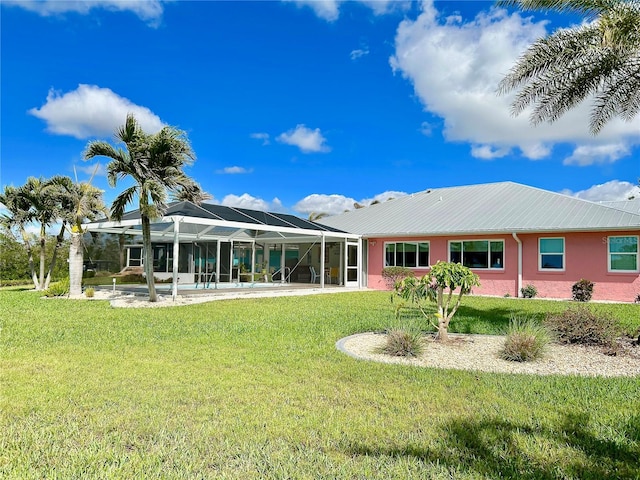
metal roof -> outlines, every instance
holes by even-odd
[[[331,238],[359,237],[341,230],[287,214],[260,211],[205,203],[198,205],[188,202],[174,202],[169,205],[162,218],[151,223],[151,235],[156,240],[167,237],[171,238],[174,234],[174,221],[179,221],[180,238],[184,240],[250,240],[266,242],[270,241],[285,242],[303,241],[314,236],[323,236]],[[117,222],[105,219],[94,221],[86,226],[89,231],[120,233],[135,235],[141,234],[141,219],[139,210],[134,210],[124,214],[121,220]]]
[[[334,216],[322,218],[319,222],[328,226],[359,234],[365,237],[496,233],[610,230],[640,230],[640,213],[580,199],[512,182],[501,182],[488,184],[432,189],[409,195]]]
[[[635,199],[619,201],[605,201],[599,202],[600,204],[633,213],[640,214],[640,198],[635,198]]]

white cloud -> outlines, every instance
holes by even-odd
[[[314,213],[325,213],[329,215],[334,215],[342,213],[349,210],[353,210],[356,203],[366,206],[370,205],[374,201],[383,202],[393,198],[398,198],[406,195],[406,192],[392,191],[387,191],[376,195],[372,198],[364,199],[357,201],[351,197],[335,194],[328,195],[324,194],[311,194],[301,200],[294,205],[293,209],[298,212],[307,215]]]
[[[498,158],[502,158],[510,153],[510,149],[505,147],[499,148],[495,148],[490,145],[473,145],[471,149],[471,154],[473,157],[488,160]]]
[[[302,7],[306,6],[311,8],[318,17],[330,22],[337,20],[340,15],[340,7],[344,0],[285,0],[283,1],[294,2],[297,6]],[[360,0],[355,3],[360,3],[371,9],[375,15],[381,15],[396,11],[404,11],[410,8],[411,2],[404,0]]]
[[[4,5],[20,7],[43,16],[59,15],[70,12],[84,15],[89,14],[92,9],[102,9],[110,11],[130,11],[146,22],[151,26],[157,26],[162,18],[164,0],[65,0],[2,0]]]
[[[423,121],[421,124],[419,131],[424,135],[430,137],[433,133],[433,126],[429,122]]]
[[[260,132],[261,133],[254,133],[250,134],[250,137],[254,139],[262,140],[262,145],[269,145],[270,143],[270,136],[268,133],[264,133]]]
[[[640,187],[636,184],[625,181],[613,180],[602,184],[594,185],[588,189],[576,192],[564,189],[561,193],[586,200],[595,201],[617,201],[626,200],[631,196],[640,197]]]
[[[245,174],[253,172],[253,169],[248,169],[243,167],[237,166],[230,166],[216,171],[216,173],[221,174]]]
[[[607,163],[613,163],[619,159],[630,154],[630,149],[627,144],[619,143],[611,143],[613,144],[585,145],[578,146],[570,157],[566,158],[563,163],[566,165],[572,165],[583,166],[598,163],[604,164]]]
[[[240,196],[234,195],[232,194],[226,195],[222,201],[222,205],[226,206],[243,208],[264,211],[279,212],[283,211],[283,207],[281,201],[276,197],[270,202],[252,196],[247,193],[245,193]]]
[[[614,144],[628,146],[640,143],[640,117],[628,122],[616,119],[606,126],[595,139],[588,130],[589,102],[580,105],[553,124],[530,125],[527,112],[517,117],[511,115],[510,104],[513,96],[498,96],[495,92],[500,81],[513,65],[518,57],[533,41],[547,34],[546,21],[537,22],[497,7],[481,13],[465,24],[459,16],[442,17],[431,0],[422,3],[422,11],[416,20],[402,20],[397,30],[395,41],[395,54],[389,59],[393,70],[400,73],[412,83],[416,94],[426,110],[442,118],[444,123],[443,134],[448,141],[469,142],[472,146],[472,154],[493,156],[517,147],[526,158],[539,159],[549,155],[554,143],[573,144],[582,166],[587,164],[588,158],[577,149],[585,145],[592,146]]]
[[[337,0],[286,0],[288,1],[292,1],[299,7],[307,6],[311,8],[318,17],[331,22],[337,20],[339,17],[339,6],[341,2]]]
[[[163,127],[162,120],[149,109],[135,104],[129,100],[118,95],[108,88],[101,88],[97,86],[80,84],[76,90],[63,94],[50,90],[47,96],[47,101],[42,107],[29,109],[29,113],[45,121],[49,132],[60,135],[69,135],[79,139],[83,139],[91,137],[111,137],[118,128],[124,124],[127,114],[132,113],[145,131],[149,133],[155,133]]]
[[[322,134],[319,128],[312,130],[302,124],[298,124],[295,129],[292,129],[284,133],[280,134],[277,138],[278,141],[289,145],[297,146],[303,153],[320,152],[329,152],[330,148],[325,144],[326,139]]]
[[[357,49],[353,50],[350,52],[350,56],[351,60],[355,60],[362,57],[367,55],[370,53],[368,48],[364,48],[366,49]]]

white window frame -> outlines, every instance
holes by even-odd
[[[565,237],[538,237],[538,270],[544,272],[563,272],[566,270],[567,260],[567,248],[566,241]],[[562,268],[551,268],[542,266],[542,261],[541,242],[544,240],[562,240],[563,244],[562,259]],[[555,252],[545,252],[544,255],[558,255],[561,253]]]
[[[609,273],[637,273],[640,268],[640,237],[636,235],[613,235],[607,237],[607,265]],[[624,270],[612,269],[611,264],[611,257],[612,253],[618,255],[635,255],[631,252],[611,252],[610,247],[612,243],[611,240],[615,238],[635,238],[636,242],[636,250],[635,254],[636,258],[636,269],[632,270]]]
[[[383,264],[385,267],[388,266],[386,257],[387,253],[387,247],[390,243],[396,245],[396,249],[394,252],[394,258],[397,251],[397,244],[412,244],[416,246],[416,267],[407,267],[405,268],[417,269],[421,269],[430,268],[430,262],[431,254],[430,241],[384,241],[383,258]],[[427,265],[419,265],[420,249],[420,244],[426,244],[428,247],[428,260]],[[394,264],[389,266],[399,266]],[[395,264],[395,257],[394,262]]]
[[[464,242],[475,242],[484,241],[488,242],[488,267],[467,267],[474,270],[493,271],[504,271],[505,267],[505,247],[506,243],[504,238],[493,238],[491,239],[482,238],[478,239],[464,239],[466,240],[453,239],[448,241],[448,259],[451,263],[451,243],[461,243],[461,264],[464,265]],[[502,265],[499,267],[491,267],[491,242],[496,243],[502,243]]]

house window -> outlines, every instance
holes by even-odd
[[[608,238],[608,270],[614,272],[638,272],[638,267],[639,247],[638,236],[616,236]]]
[[[565,266],[565,242],[564,238],[539,238],[539,270],[564,270]]]
[[[387,242],[385,245],[385,266],[420,267],[429,267],[429,242]]]
[[[142,247],[128,247],[128,261],[127,266],[142,266],[143,262],[142,261]]]
[[[153,244],[153,258],[154,272],[173,272],[173,248],[172,244]]]
[[[449,258],[452,263],[459,263],[470,268],[493,269],[504,269],[504,240],[474,240],[472,241],[451,241],[449,244]]]

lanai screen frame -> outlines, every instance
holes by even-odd
[[[357,243],[357,288],[362,287],[363,281],[363,247],[362,236],[342,231],[293,216],[210,204],[196,205],[190,202],[177,202],[170,205],[162,218],[151,221],[151,238],[153,242],[173,243],[172,300],[177,298],[178,280],[179,242],[221,242],[239,241],[279,245],[293,243],[307,243],[311,240],[320,241],[320,265],[325,265],[325,245],[327,241],[343,244],[344,258],[341,259],[344,264],[342,269],[346,286],[347,256],[347,244]],[[121,221],[99,220],[85,225],[86,231],[90,232],[141,235],[141,219],[138,210],[125,213]],[[325,279],[321,273],[320,278],[320,287],[324,289]],[[236,220],[224,219],[221,213],[236,218]],[[307,225],[313,228],[303,228],[294,224]]]

